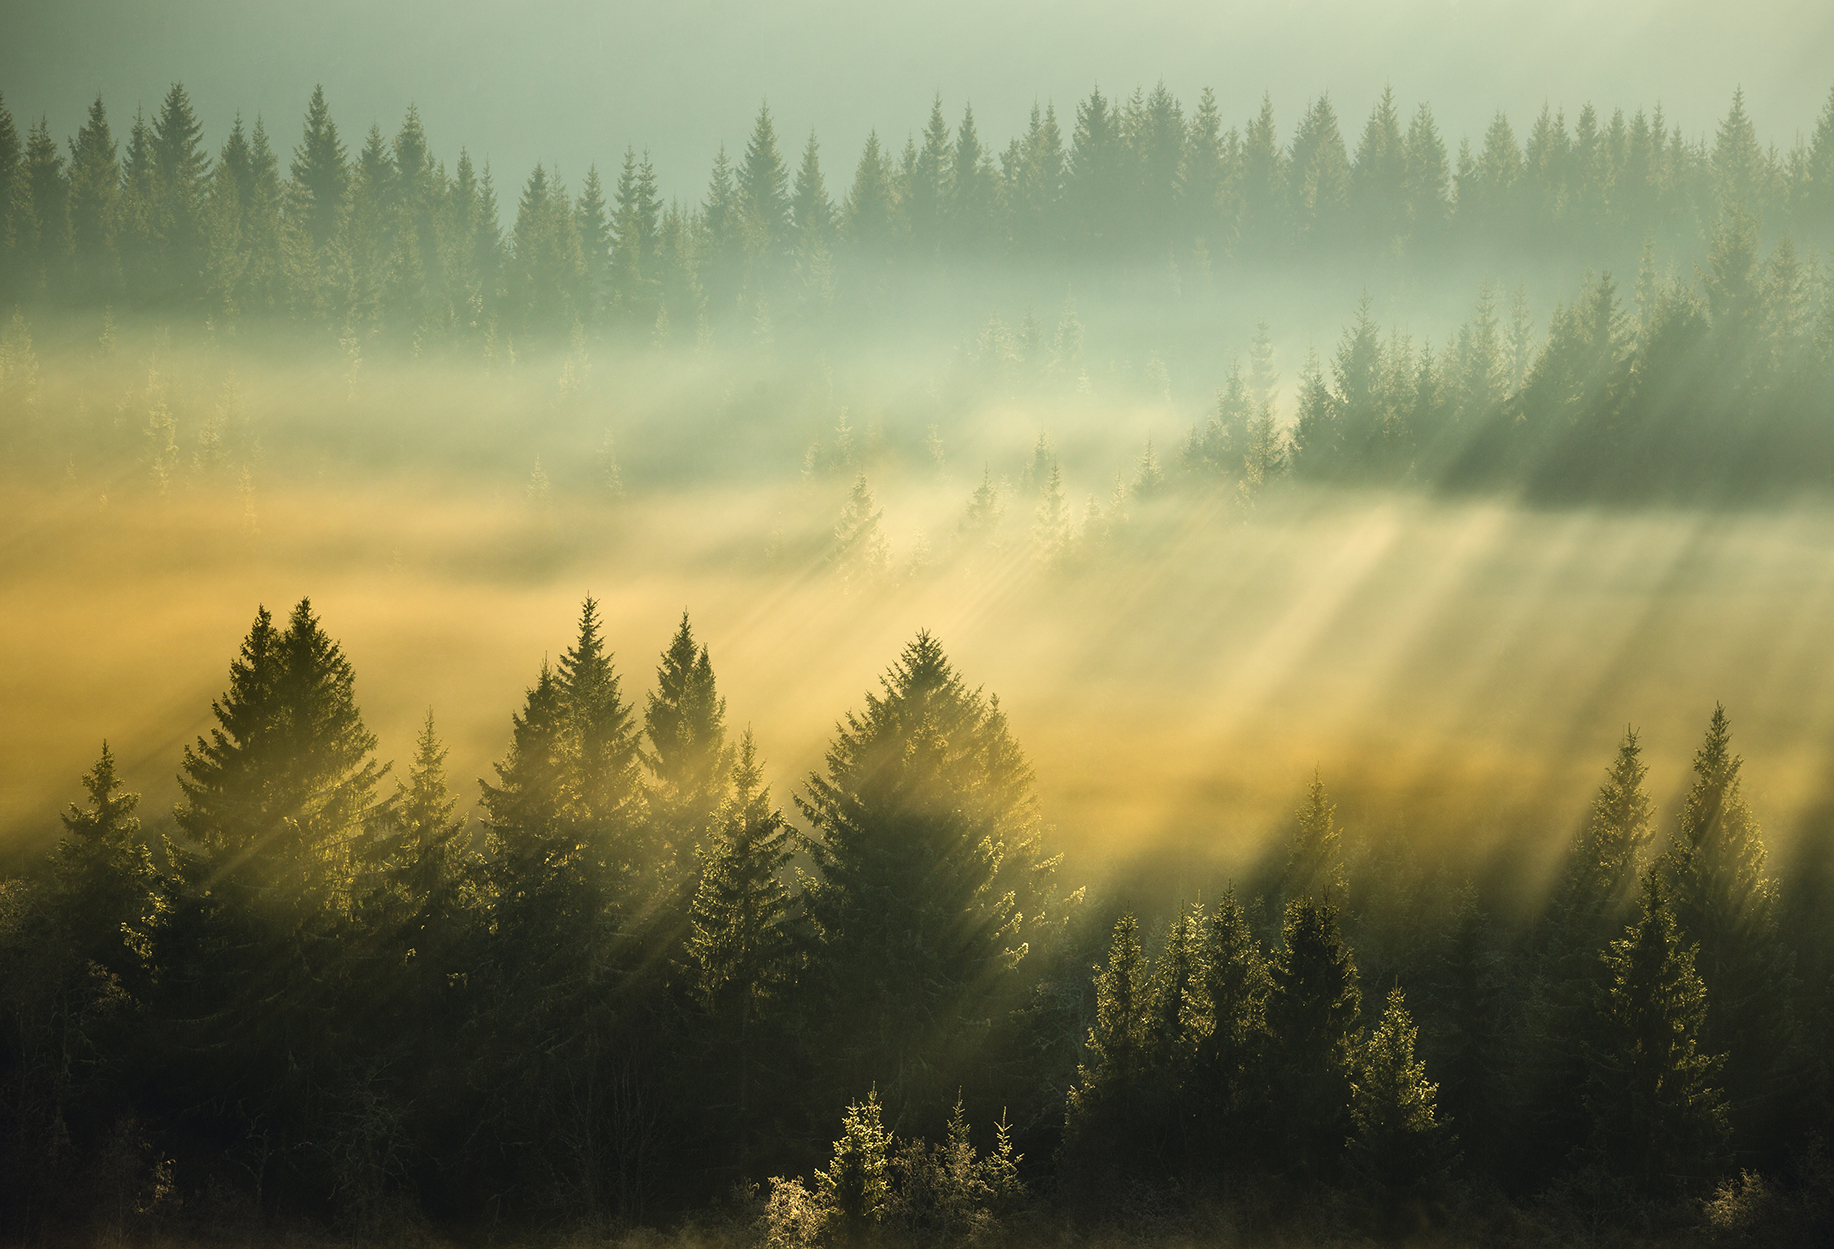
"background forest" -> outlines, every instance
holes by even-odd
[[[318,91],[291,145],[256,121],[211,144],[178,85],[120,141],[101,97],[65,144],[0,109],[0,370],[9,771],[0,924],[0,1233],[12,1239],[602,1235],[645,1229],[776,1246],[1065,1239],[1817,1242],[1830,1236],[1834,857],[1825,648],[1834,431],[1834,97],[1792,148],[1766,146],[1737,96],[1712,136],[1687,137],[1660,112],[1544,112],[1455,143],[1386,92],[1350,140],[1326,95],[1282,139],[1271,102],[1241,125],[1159,89],[1041,109],[1003,148],[937,102],[920,131],[879,139],[830,187],[817,138],[780,140],[767,107],[698,197],[667,199],[639,150],[569,185],[537,165],[512,198],[464,152],[440,161],[416,117],[348,142]],[[341,628],[362,628],[366,721]],[[676,620],[650,678],[646,638]]]

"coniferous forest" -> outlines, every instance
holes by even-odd
[[[1320,94],[1291,121],[1152,88],[1040,106],[1004,141],[943,104],[845,154],[779,130],[767,104],[700,187],[665,188],[639,146],[578,173],[493,169],[419,119],[342,131],[322,87],[299,118],[243,118],[211,135],[181,84],[131,117],[103,91],[70,137],[0,100],[0,514],[8,796],[0,831],[0,1240],[24,1244],[691,1242],[790,1249],[963,1244],[1834,1244],[1834,754],[1827,646],[1834,523],[1834,101],[1767,138],[1735,94],[1711,133],[1687,133],[1660,109],[1546,108],[1461,139],[1387,90],[1360,121]]]

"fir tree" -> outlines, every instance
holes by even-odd
[[[385,911],[399,910],[404,934],[416,950],[449,942],[458,916],[457,893],[465,868],[467,818],[457,814],[458,800],[449,790],[444,764],[448,751],[437,734],[430,709],[416,739],[416,753],[405,782],[397,782],[397,791],[382,821],[370,852],[376,870]],[[430,948],[423,950],[430,962],[438,951]]]

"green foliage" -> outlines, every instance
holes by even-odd
[[[1716,1081],[1724,1059],[1704,1049],[1709,991],[1696,970],[1695,946],[1684,946],[1665,883],[1654,867],[1643,878],[1640,918],[1603,955],[1611,983],[1599,1004],[1598,1039],[1587,1055],[1591,1070],[1586,1100],[1593,1114],[1592,1151],[1607,1168],[1647,1191],[1660,1192],[1699,1187],[1723,1162],[1728,1130],[1726,1103]]]
[[[1271,967],[1272,991],[1267,1004],[1273,1098],[1284,1119],[1283,1150],[1287,1164],[1317,1174],[1329,1174],[1335,1167],[1347,1134],[1353,1060],[1358,1046],[1361,992],[1353,955],[1341,932],[1337,907],[1326,899],[1303,897],[1286,903],[1281,947]]]
[[[890,1195],[888,1168],[893,1138],[881,1123],[881,1109],[875,1088],[864,1102],[850,1102],[843,1116],[841,1137],[835,1141],[829,1167],[816,1171],[817,1192],[827,1208],[830,1232],[840,1244],[856,1244],[865,1240],[884,1218]]]
[[[1392,1198],[1414,1195],[1441,1179],[1452,1162],[1452,1137],[1436,1112],[1438,1085],[1427,1081],[1426,1063],[1414,1055],[1418,1032],[1399,987],[1390,990],[1383,1015],[1357,1052],[1351,1095],[1350,1116],[1353,1129],[1348,1145],[1350,1166],[1359,1177]]]

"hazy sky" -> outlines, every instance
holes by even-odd
[[[392,133],[409,101],[417,102],[439,155],[450,159],[463,142],[514,187],[537,158],[557,165],[572,182],[590,161],[613,167],[626,144],[651,145],[666,193],[699,195],[716,146],[740,147],[759,101],[768,97],[790,149],[814,126],[822,135],[831,185],[844,179],[870,126],[900,144],[940,89],[953,121],[971,100],[985,135],[1003,144],[1036,98],[1054,100],[1065,117],[1094,82],[1113,94],[1162,79],[1188,103],[1210,84],[1231,121],[1246,116],[1270,89],[1286,136],[1307,99],[1329,89],[1352,137],[1383,83],[1392,83],[1405,108],[1430,100],[1450,136],[1479,132],[1496,107],[1507,108],[1521,133],[1543,102],[1631,107],[1660,101],[1691,135],[1706,132],[1742,83],[1763,137],[1785,147],[1812,125],[1834,81],[1834,5],[1824,0],[1771,0],[1767,3],[1416,0],[1394,5],[1334,0],[1236,5],[1149,0],[886,5],[814,0],[768,3],[692,0],[656,5],[568,0],[502,5],[469,0],[319,0],[312,4],[208,0],[0,0],[0,91],[21,120],[46,115],[56,136],[72,134],[88,97],[101,88],[122,131],[137,102],[152,105],[174,78],[186,82],[216,144],[235,110],[264,116],[284,156],[294,143],[305,99],[320,80],[353,146],[373,120]]]

